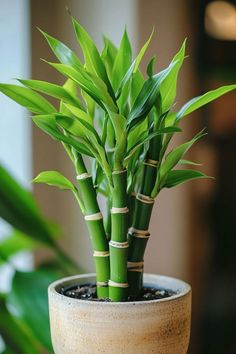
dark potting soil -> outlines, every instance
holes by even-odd
[[[83,285],[72,285],[58,289],[58,292],[63,295],[68,297],[83,300],[85,300],[103,302],[110,302],[110,298],[105,298],[99,299],[97,298],[96,289],[96,285],[94,284],[85,284]],[[176,293],[170,290],[163,289],[159,289],[148,287],[144,287],[138,297],[129,297],[127,301],[125,302],[135,301],[139,301],[156,300],[170,297],[171,296],[176,294]]]

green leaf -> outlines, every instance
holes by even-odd
[[[135,65],[133,73],[135,74],[138,71],[140,63],[145,53],[148,48],[153,36],[154,32],[154,27],[148,39],[143,46],[140,51],[136,59],[135,60]]]
[[[107,91],[107,88],[103,81],[100,78],[86,72],[83,67],[80,71],[67,65],[54,63],[47,63],[67,77],[76,82],[81,88],[83,90],[89,95],[104,109],[104,104],[112,110],[116,111],[117,109],[111,97]]]
[[[69,104],[65,104],[65,107],[69,109],[68,110],[77,118],[80,118],[91,124],[93,123],[92,118],[89,114],[78,108],[74,106]]]
[[[48,114],[52,113],[56,111],[54,107],[44,98],[35,92],[25,87],[9,84],[5,84],[1,83],[0,86],[0,91],[7,96],[19,104],[25,107],[33,113]]]
[[[65,135],[58,129],[55,117],[55,115],[38,115],[33,118],[34,123],[42,130],[47,134],[51,136],[54,139],[70,145],[75,148],[77,152],[90,156],[94,157],[91,153],[83,143],[79,142],[71,137]]]
[[[199,171],[193,170],[173,170],[169,172],[163,188],[171,188],[184,183],[191,180],[205,178],[212,178]]]
[[[175,68],[179,61],[175,61],[175,62],[170,64],[168,68],[150,78],[147,79],[144,84],[133,105],[129,114],[127,122],[130,128],[135,125],[137,121],[141,120],[146,117],[156,102],[159,92],[161,86],[166,79],[170,76],[172,72]]]
[[[11,225],[15,228],[26,234],[37,241],[41,242],[47,246],[51,247],[54,243],[54,235],[51,229],[48,224],[41,215],[38,207],[31,194],[17,183],[5,169],[0,165],[0,217],[7,221]]]
[[[108,91],[113,99],[114,97],[114,93],[111,86],[110,82],[108,78],[104,63],[103,62],[97,49],[91,37],[90,36],[82,26],[73,18],[72,17],[72,21],[75,33],[78,41],[80,45],[84,56],[86,67],[90,72],[94,74],[98,77],[103,80],[107,87]]]
[[[75,197],[78,202],[83,214],[85,210],[84,204],[80,196],[76,187],[65,177],[60,173],[56,171],[42,171],[38,176],[34,178],[33,182],[36,183],[44,183],[49,185],[52,186],[58,187],[59,189],[66,190],[71,190],[73,193]]]
[[[55,280],[61,275],[57,272],[53,272],[50,268],[43,270],[38,270],[30,272],[16,272],[12,282],[12,288],[7,297],[7,302],[8,306],[13,312],[17,319],[27,324],[33,336],[37,338],[40,343],[48,350],[52,353],[53,352],[51,344],[49,323],[48,306],[47,289],[50,283]]]
[[[179,71],[181,67],[184,60],[185,56],[186,38],[179,51],[175,56],[172,61],[171,64],[177,63],[174,67],[170,74],[163,82],[160,88],[160,91],[162,99],[162,112],[164,112],[168,111],[171,107],[174,101],[176,94],[176,90],[177,82]]]
[[[167,177],[169,172],[173,169],[192,146],[193,144],[201,138],[207,134],[202,131],[201,132],[197,134],[189,141],[185,143],[180,145],[176,148],[169,152],[166,157],[164,162],[160,166],[156,181],[152,194],[152,196],[156,196],[158,192],[162,189]]]
[[[176,119],[177,121],[181,119],[185,116],[191,113],[201,107],[220,97],[225,94],[236,89],[236,84],[234,85],[223,86],[214,90],[210,91],[206,93],[201,96],[196,97],[192,99],[188,102],[181,108],[177,114]]]
[[[160,129],[160,130],[153,133],[149,134],[145,137],[144,137],[128,150],[125,158],[125,162],[127,163],[135,152],[143,145],[151,140],[155,137],[159,135],[166,134],[166,133],[181,132],[181,129],[174,127],[168,127],[170,128],[166,128]]]
[[[65,102],[76,106],[80,108],[81,109],[82,107],[80,101],[74,96],[69,93],[64,87],[44,81],[36,80],[17,80],[27,87],[40,92],[61,100]]]
[[[115,132],[116,144],[114,154],[114,170],[118,170],[122,169],[122,163],[124,158],[126,146],[126,134],[125,130],[126,124],[126,119],[121,114],[117,114],[113,112],[109,112],[109,115]]]
[[[104,148],[101,144],[101,140],[99,136],[94,127],[81,118],[76,120],[72,118],[56,114],[56,122],[70,133],[75,136],[79,138],[79,142],[91,152],[92,156],[96,158],[100,164],[108,178],[110,174],[110,168],[107,162],[106,156]]]
[[[154,31],[154,29],[146,42],[141,49],[138,55],[131,65],[130,66],[123,78],[117,90],[116,94],[117,100],[119,97],[123,89],[129,81],[133,75],[135,75],[139,72],[138,69],[141,61],[148,47],[153,35]]]
[[[79,59],[74,52],[63,43],[48,34],[40,29],[39,30],[43,35],[46,39],[49,45],[56,56],[62,64],[70,65],[74,68],[78,68],[82,67],[82,65]]]
[[[111,81],[113,67],[118,50],[114,44],[108,38],[104,37],[104,43],[105,45],[101,55],[101,57],[105,65],[108,76]]]
[[[131,64],[132,56],[132,51],[130,42],[127,33],[126,29],[125,29],[120,45],[119,49],[117,53],[113,67],[112,76],[112,82],[114,91],[118,91],[117,90],[125,74],[129,68]]]
[[[5,344],[7,348],[5,349],[3,353],[8,354],[41,354],[43,349],[40,344],[34,336],[26,329],[27,325],[23,322],[16,319],[10,314],[3,299],[0,299],[0,332]]]
[[[153,75],[153,67],[155,63],[156,59],[156,56],[153,56],[150,60],[147,66],[147,75],[151,78]]]
[[[40,246],[40,243],[21,232],[16,230],[14,230],[12,234],[0,242],[0,265],[1,263],[1,259],[5,261],[6,261],[11,257],[17,253],[25,251],[31,251],[35,249]]]
[[[178,164],[190,165],[197,166],[201,166],[202,164],[191,161],[192,160],[181,159]]]
[[[76,119],[63,115],[58,114],[54,117],[56,117],[56,121],[59,125],[65,129],[73,135],[77,137],[90,138],[87,136],[91,133],[93,134],[97,141],[97,142],[101,143],[100,137],[92,125],[85,120],[78,118]]]
[[[175,124],[176,118],[177,113],[175,112],[171,112],[165,117],[164,121],[165,127],[173,126]]]
[[[176,165],[192,146],[193,144],[201,138],[207,134],[201,131],[201,132],[196,135],[189,141],[185,143],[180,145],[172,150],[169,154],[167,154],[166,158],[162,165],[160,169],[160,175],[162,179],[172,168],[176,166]]]
[[[43,171],[36,177],[33,180],[34,183],[45,183],[52,186],[55,186],[63,190],[70,190],[75,191],[76,189],[76,187],[65,177],[60,173],[56,171]]]
[[[133,106],[135,101],[141,90],[143,86],[145,81],[140,71],[138,70],[137,72],[132,75],[131,85],[130,94],[130,105]]]

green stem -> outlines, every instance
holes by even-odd
[[[109,293],[109,298],[113,301],[123,301],[127,300],[128,293],[127,270],[128,244],[127,240],[128,224],[127,193],[126,189],[127,187],[127,171],[113,171],[113,186],[114,186],[112,198],[111,221],[112,226],[110,246],[110,270]]]
[[[97,290],[97,294],[98,298],[104,298],[108,297],[109,293],[108,288],[108,282],[110,275],[109,252],[109,248],[104,227],[102,215],[98,204],[97,199],[96,191],[93,185],[92,177],[88,174],[81,155],[76,154],[76,170],[78,175],[77,178],[86,211],[85,220],[88,228],[93,250],[96,270]]]
[[[154,187],[157,175],[157,161],[155,160],[156,152],[156,148],[159,144],[158,140],[153,139],[153,141],[150,145],[146,160],[143,166],[143,174],[141,186],[139,192],[136,197],[134,213],[132,225],[128,235],[129,244],[128,265],[128,271],[129,293],[131,297],[137,297],[142,289],[143,283],[143,267],[144,255],[148,239],[150,235],[148,230],[154,203],[154,199],[151,198],[151,194]]]

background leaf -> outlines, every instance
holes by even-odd
[[[54,242],[53,232],[42,216],[31,194],[18,184],[4,168],[0,164],[0,217],[1,217],[13,226],[22,232],[34,238],[48,246],[52,246]]]
[[[48,351],[53,352],[51,344],[49,323],[48,306],[47,291],[49,284],[60,277],[60,273],[56,272],[49,268],[45,268],[45,270],[37,270],[30,272],[16,272],[13,279],[11,292],[7,296],[7,305],[16,318],[27,324],[28,327],[33,336],[39,340]]]

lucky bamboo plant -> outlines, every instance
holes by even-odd
[[[112,301],[123,301],[137,297],[142,288],[144,252],[150,235],[149,224],[155,199],[162,189],[174,187],[189,180],[208,177],[195,169],[183,169],[181,165],[195,165],[191,161],[183,160],[184,156],[194,143],[205,135],[204,129],[190,140],[171,150],[168,147],[173,135],[180,132],[179,124],[181,120],[192,112],[228,92],[235,89],[236,85],[224,86],[194,98],[185,104],[180,110],[176,111],[174,105],[178,75],[185,57],[186,40],[167,68],[157,74],[153,74],[154,57],[149,62],[144,76],[139,69],[140,63],[150,43],[153,32],[136,57],[132,57],[131,43],[125,30],[118,49],[108,38],[104,38],[104,48],[100,54],[91,37],[76,20],[72,18],[73,27],[84,58],[83,64],[73,51],[60,41],[41,31],[60,63],[45,62],[61,73],[66,78],[63,86],[39,80],[19,80],[22,85],[0,84],[0,91],[35,114],[33,118],[34,123],[47,134],[62,143],[75,168],[77,184],[73,183],[57,171],[47,171],[40,173],[33,182],[45,183],[67,190],[71,190],[75,197],[84,216],[91,240],[96,270],[97,294],[98,298],[108,298]],[[107,207],[104,219],[97,198],[99,193],[105,198]],[[58,106],[54,106],[38,92],[58,99]]]

